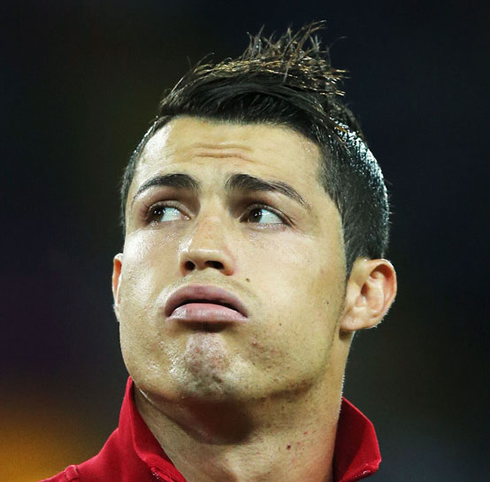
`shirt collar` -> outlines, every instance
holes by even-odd
[[[337,432],[333,464],[334,482],[353,482],[373,474],[378,470],[381,458],[377,439],[373,425],[368,418],[347,400],[343,398]],[[134,450],[140,459],[155,473],[164,478],[168,478],[177,482],[185,482],[184,478],[171,462],[145,423],[138,411],[133,396],[133,381],[129,377],[121,411],[119,427],[123,439],[131,443]]]
[[[381,460],[380,452],[378,442],[373,424],[363,413],[347,400],[343,397],[337,431],[333,465],[334,471],[334,481],[339,482],[353,482],[369,476],[378,471]]]

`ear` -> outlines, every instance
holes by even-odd
[[[374,259],[358,258],[354,264],[347,285],[344,311],[340,323],[340,331],[351,333],[363,329],[371,328],[377,325],[388,311],[394,300],[397,289],[396,273],[392,264],[384,259]]]
[[[120,293],[120,285],[122,269],[123,253],[119,253],[114,257],[113,262],[112,285],[112,290],[114,302],[114,311],[119,322],[119,315]]]

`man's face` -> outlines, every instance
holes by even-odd
[[[324,384],[341,357],[335,347],[339,336],[338,320],[343,306],[345,290],[345,266],[340,214],[319,183],[320,152],[315,144],[289,128],[267,125],[243,125],[181,117],[175,119],[155,134],[145,148],[129,192],[127,207],[127,230],[123,255],[116,258],[114,277],[115,306],[120,325],[122,351],[126,365],[137,386],[146,393],[169,400],[196,399],[220,400],[224,399],[245,400],[292,392]],[[225,290],[228,295],[216,295],[216,289]]]

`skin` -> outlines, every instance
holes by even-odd
[[[137,406],[150,429],[175,464],[189,482],[225,481],[330,481],[332,458],[345,367],[353,332],[378,324],[390,306],[397,290],[394,269],[387,260],[357,259],[346,284],[345,260],[340,213],[319,183],[320,151],[315,144],[288,127],[267,125],[240,125],[179,116],[157,132],[145,147],[129,192],[127,208],[127,232],[123,251],[114,258],[113,289],[116,315],[120,323],[121,346],[126,366],[134,381]],[[249,313],[245,323],[224,323],[208,331],[204,326],[168,320],[163,311],[167,298],[177,289],[196,283],[224,288],[238,297]],[[231,174],[246,174],[270,182],[286,182],[303,198],[304,204],[280,192],[227,190],[226,183]],[[199,191],[157,185],[140,192],[147,181],[161,174],[186,173],[201,185]]]

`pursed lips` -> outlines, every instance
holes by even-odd
[[[174,292],[168,299],[165,305],[165,316],[170,320],[189,322],[212,323],[235,322],[243,322],[247,320],[248,316],[247,310],[243,303],[234,295],[228,291],[214,286],[206,285],[189,285]]]

